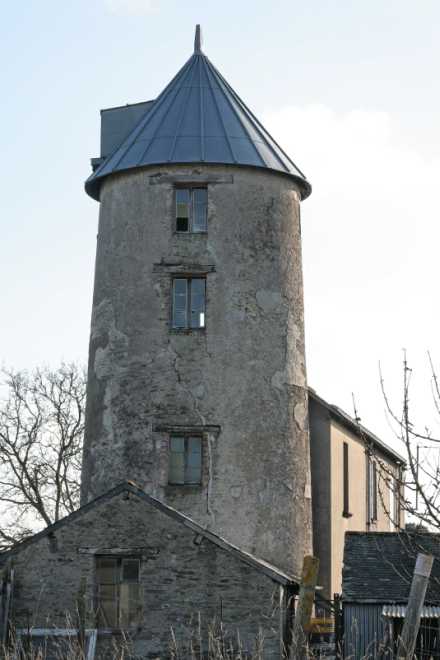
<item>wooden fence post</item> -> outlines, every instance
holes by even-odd
[[[290,660],[303,660],[307,658],[308,651],[307,634],[309,626],[314,602],[315,590],[318,576],[319,564],[319,559],[312,556],[304,556],[301,582],[297,607],[294,620]]]
[[[422,609],[434,558],[430,555],[418,554],[414,571],[406,612],[403,628],[399,641],[397,655],[397,660],[410,660],[413,658],[414,650],[419,629]]]

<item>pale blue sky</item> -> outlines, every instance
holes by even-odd
[[[225,1],[221,3],[168,0],[77,0],[65,2],[30,0],[2,5],[0,44],[2,67],[2,138],[0,216],[2,236],[0,362],[22,368],[62,359],[86,361],[90,317],[98,205],[83,193],[83,182],[90,172],[89,158],[99,154],[99,109],[156,97],[192,52],[194,24],[202,23],[205,52],[309,177],[315,191],[302,207],[308,368],[310,384],[327,398],[351,411],[351,391],[356,391],[363,422],[389,439],[378,386],[377,363],[381,358],[392,387],[397,387],[401,348],[406,346],[419,375],[420,391],[430,396],[424,354],[428,347],[440,365],[438,283],[440,139],[439,117],[440,5],[437,0],[352,0],[295,2]],[[417,404],[420,415],[425,416],[426,402]]]

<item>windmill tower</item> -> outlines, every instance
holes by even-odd
[[[201,50],[200,30],[197,26],[194,53],[155,101],[102,111],[102,156],[86,184],[86,192],[100,203],[89,361],[86,431],[81,500],[85,503],[127,478],[243,549],[298,574],[304,553],[311,549],[311,504],[304,338],[300,219],[300,202],[310,194],[311,186]]]

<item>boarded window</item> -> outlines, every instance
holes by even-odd
[[[207,231],[207,187],[176,188],[176,232],[187,232],[198,233]]]
[[[170,437],[169,470],[169,483],[178,485],[191,484],[201,484],[202,464],[202,440],[200,436],[185,435],[174,435]]]
[[[174,278],[173,283],[172,324],[174,328],[205,328],[206,289],[206,278]]]
[[[349,448],[347,442],[343,442],[343,515],[347,517],[350,515],[349,506]]]
[[[140,560],[137,558],[103,557],[96,557],[96,579],[98,626],[102,628],[112,628],[129,627],[140,623],[141,603],[139,577]]]

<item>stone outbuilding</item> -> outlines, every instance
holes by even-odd
[[[245,652],[252,652],[256,645],[264,645],[264,658],[279,658],[291,624],[289,602],[297,590],[297,581],[271,565],[241,550],[216,534],[202,527],[174,509],[152,497],[132,483],[125,482],[2,555],[3,577],[2,618],[9,616],[21,643],[29,643],[28,630],[33,630],[32,644],[36,646],[56,632],[59,640],[76,629],[85,636],[88,657],[102,657],[113,645],[127,645],[130,655],[138,657],[168,657],[174,645],[182,657],[188,657],[190,644],[200,645],[199,624],[203,648],[209,643],[240,644]]]

